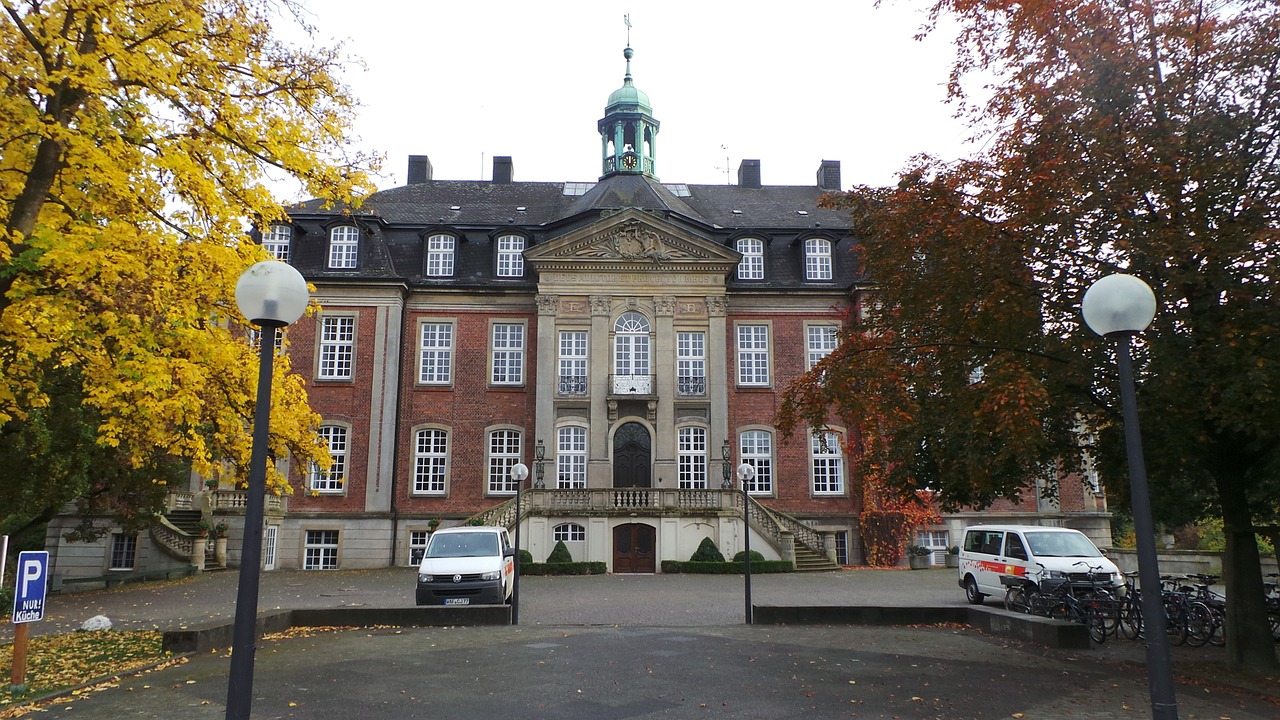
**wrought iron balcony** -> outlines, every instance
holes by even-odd
[[[677,380],[677,391],[680,396],[706,396],[706,378],[702,376],[680,376]]]
[[[654,395],[656,391],[655,375],[627,375],[615,374],[610,376],[610,395],[649,396]]]
[[[586,395],[588,390],[587,380],[587,376],[583,375],[560,375],[558,385],[558,394],[564,396],[575,396]]]

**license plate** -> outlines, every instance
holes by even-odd
[[[470,599],[468,598],[446,598],[444,605],[469,605]]]

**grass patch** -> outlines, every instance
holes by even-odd
[[[84,684],[97,679],[138,669],[167,658],[170,654],[162,650],[162,633],[158,631],[101,631],[97,632],[78,632],[34,637],[29,640],[27,657],[26,694],[15,698],[10,689],[13,655],[12,642],[0,646],[0,717],[8,716],[5,710],[15,703]]]

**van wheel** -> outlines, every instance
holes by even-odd
[[[966,578],[964,587],[967,603],[974,605],[981,605],[986,596],[979,592],[976,580],[971,576]]]

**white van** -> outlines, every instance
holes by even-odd
[[[489,526],[459,526],[439,530],[433,533],[426,548],[418,572],[416,591],[416,605],[488,605],[509,603],[513,591],[515,550],[505,528]]]
[[[1024,526],[980,525],[965,528],[959,558],[958,585],[964,589],[969,604],[981,604],[987,595],[1004,595],[1006,588],[1001,581],[1002,576],[1020,577],[1035,582],[1045,578],[1070,580],[1076,586],[1086,587],[1093,583],[1109,585],[1120,580],[1120,569],[1103,555],[1088,537],[1075,529],[1041,526]]]

